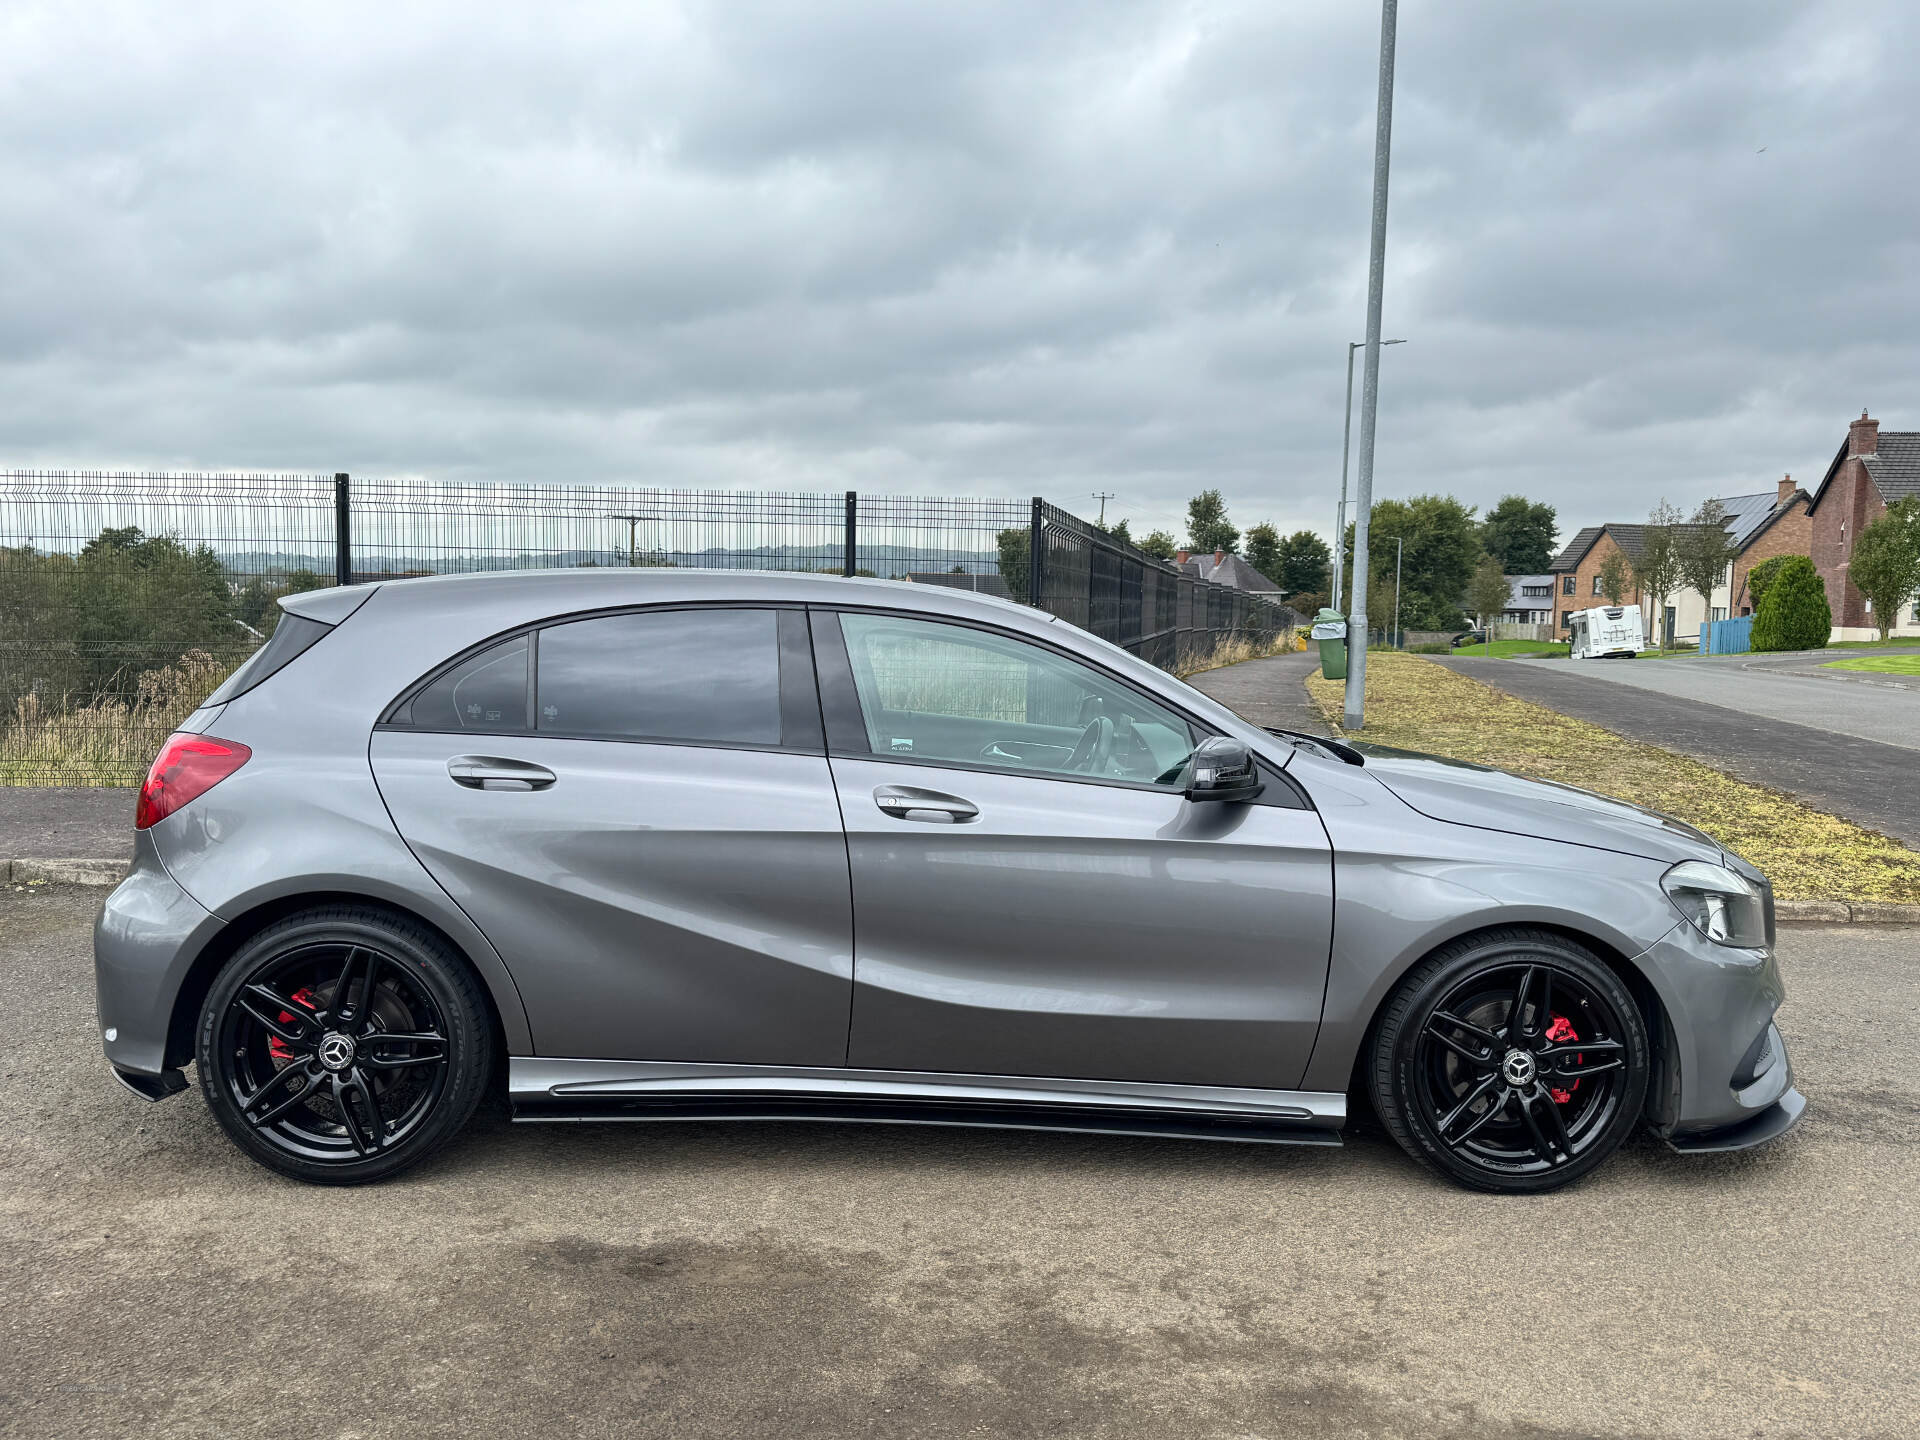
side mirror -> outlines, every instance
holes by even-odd
[[[1252,754],[1244,742],[1236,738],[1218,736],[1205,739],[1193,752],[1185,798],[1191,802],[1244,802],[1256,798],[1264,789]]]

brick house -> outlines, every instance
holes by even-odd
[[[1664,617],[1653,614],[1650,599],[1631,583],[1622,603],[1641,605],[1650,637],[1666,631],[1679,640],[1694,640],[1703,622],[1751,613],[1752,603],[1746,587],[1747,575],[1757,563],[1779,554],[1808,553],[1811,541],[1810,496],[1786,475],[1773,491],[1718,498],[1737,552],[1727,574],[1706,600],[1693,590],[1679,590],[1667,596]],[[1610,553],[1624,553],[1630,563],[1640,559],[1646,526],[1641,524],[1612,523],[1580,530],[1554,561],[1554,626],[1563,633],[1570,629],[1572,612],[1608,603],[1601,590],[1600,573]]]
[[[1834,640],[1876,639],[1879,632],[1865,600],[1848,576],[1853,544],[1862,530],[1885,512],[1889,503],[1920,492],[1920,432],[1879,432],[1879,422],[1864,412],[1849,425],[1848,434],[1811,500],[1811,556],[1825,583],[1832,612]],[[1920,603],[1897,618],[1897,633],[1920,633]]]

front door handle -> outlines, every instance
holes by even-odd
[[[523,791],[544,789],[552,785],[556,778],[553,772],[537,764],[501,757],[468,755],[455,757],[447,763],[448,773],[455,782],[469,788],[493,791]]]
[[[963,798],[939,792],[904,786],[883,786],[875,789],[873,797],[877,807],[893,818],[928,823],[956,824],[972,821],[979,815],[978,807]]]

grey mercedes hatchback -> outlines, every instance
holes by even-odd
[[[818,1119],[985,1125],[1333,1145],[1357,1097],[1415,1159],[1461,1184],[1499,1192],[1548,1190],[1588,1173],[1640,1127],[1689,1152],[1753,1147],[1787,1131],[1804,1111],[1779,1030],[1771,891],[1758,871],[1685,824],[1613,800],[1477,767],[1257,728],[1166,673],[1043,613],[953,590],[885,581],[661,569],[524,573],[391,582],[291,596],[272,638],[167,740],[138,799],[136,861],[97,922],[98,1017],[107,1060],[124,1084],[156,1101],[185,1089],[189,1062],[217,1120],[244,1151],[282,1174],[320,1183],[371,1182],[414,1165],[459,1130],[501,1073],[517,1120]]]

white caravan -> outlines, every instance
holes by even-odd
[[[1571,659],[1584,659],[1636,655],[1642,647],[1644,634],[1642,615],[1638,605],[1593,608],[1571,614]]]

